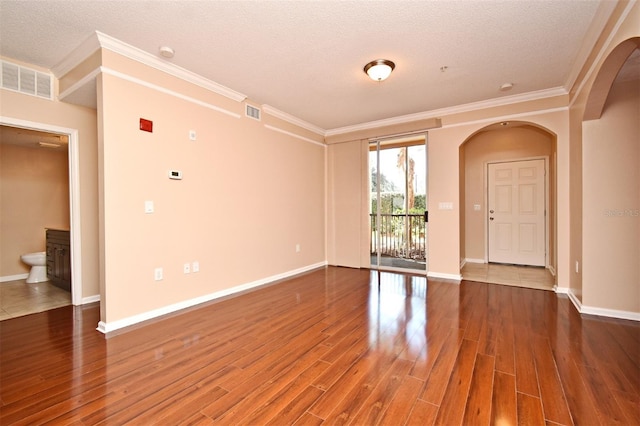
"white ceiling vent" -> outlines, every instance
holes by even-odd
[[[246,116],[257,120],[261,120],[260,119],[261,112],[259,108],[246,104]]]
[[[2,64],[0,79],[2,88],[51,100],[52,98],[52,78],[51,74],[40,72],[33,69],[21,66],[5,61],[0,61]]]

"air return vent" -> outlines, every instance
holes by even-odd
[[[260,120],[260,109],[258,108],[247,104],[246,107],[246,116],[258,120]]]
[[[2,88],[51,100],[52,98],[52,75],[37,71],[33,69],[21,66],[5,61],[0,61],[2,66],[1,69],[0,79]]]

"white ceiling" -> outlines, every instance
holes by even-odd
[[[614,3],[600,0],[560,0],[326,1],[22,1],[0,0],[0,55],[51,69],[97,30],[147,52],[157,55],[159,46],[168,45],[176,51],[170,62],[244,94],[257,104],[266,104],[325,130],[334,130],[383,119],[444,109],[466,104],[519,96],[542,96],[568,90]],[[381,83],[370,81],[362,69],[366,63],[377,58],[391,59],[397,66],[389,79]],[[507,93],[498,90],[503,83],[513,83],[513,89]]]

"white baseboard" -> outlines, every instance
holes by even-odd
[[[90,296],[86,297],[83,297],[81,303],[82,305],[92,303],[101,301],[100,300],[100,296],[99,294],[97,295]]]
[[[460,264],[460,269],[464,269],[463,268],[467,262],[466,259],[461,259]]]
[[[481,264],[488,263],[484,260],[486,259],[467,258],[465,260],[466,263],[476,263]]]
[[[0,277],[0,283],[4,282],[8,282],[13,281],[25,279],[28,277],[28,273],[25,273],[23,274],[12,275],[8,276]]]
[[[449,280],[453,281],[459,284],[460,283],[462,279],[462,275],[458,274],[452,274],[433,272],[429,271],[428,273],[427,271],[427,277],[442,279]]]
[[[609,309],[583,305],[574,293],[569,289],[567,289],[567,293],[571,301],[579,313],[582,314],[607,317],[627,320],[640,321],[640,313],[636,312]]]
[[[318,263],[255,281],[230,288],[199,297],[187,300],[122,319],[110,322],[99,321],[97,330],[105,334],[127,327],[131,326],[153,319],[204,303],[252,289],[313,270],[327,265],[326,261]]]
[[[587,306],[583,305],[579,313],[583,314],[601,316],[634,321],[640,321],[640,313],[636,312],[625,311],[595,307]]]
[[[551,275],[555,277],[556,275],[556,271],[554,267],[550,265],[549,265],[547,269],[548,269],[551,274]]]
[[[569,294],[569,290],[571,290],[567,287],[560,287],[556,286],[555,285],[554,290],[557,294]]]
[[[570,300],[578,312],[581,313],[582,308],[582,304],[580,300],[578,298],[569,287],[566,294],[568,295],[568,296]]]

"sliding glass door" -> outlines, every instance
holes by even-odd
[[[377,141],[369,146],[369,170],[371,178],[370,205],[370,247],[372,268],[411,270],[425,272],[427,263],[427,146],[425,136],[417,138],[399,140]]]

